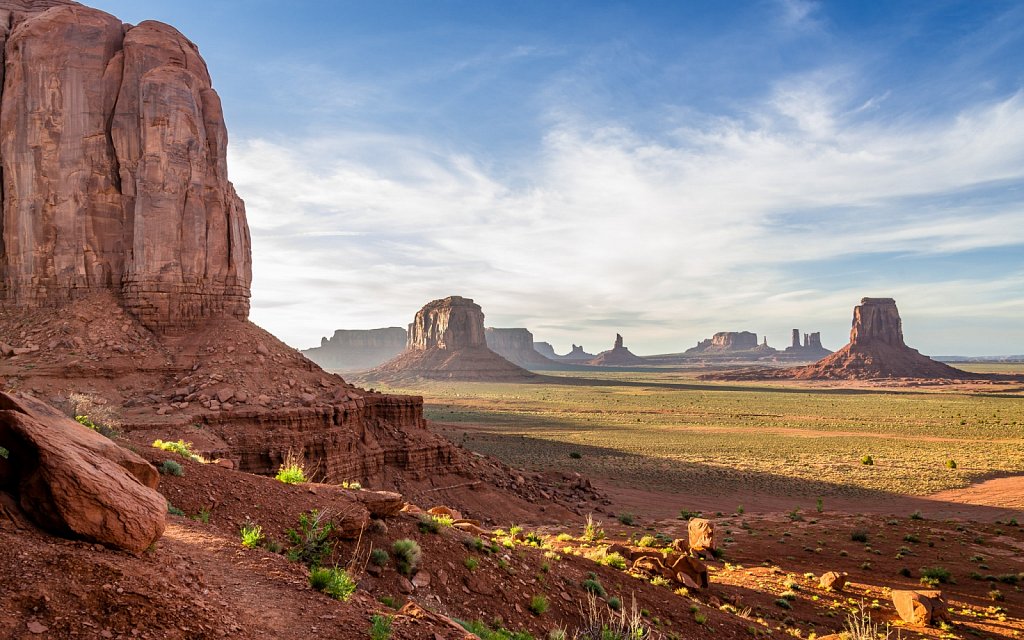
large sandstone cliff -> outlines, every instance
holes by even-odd
[[[58,0],[0,0],[0,40],[5,71],[0,99],[0,160],[3,176],[3,199],[0,223],[0,301],[23,308],[57,303],[106,289],[151,330],[180,331],[207,317],[226,314],[243,320],[248,316],[251,273],[250,242],[243,203],[228,180],[226,161],[227,134],[220,103],[197,47],[171,26],[149,21],[133,27],[102,11]]]
[[[559,367],[558,363],[542,355],[536,350],[533,335],[527,328],[494,328],[488,327],[485,331],[485,337],[488,348],[514,364],[529,369],[551,369]]]

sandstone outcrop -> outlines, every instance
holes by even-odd
[[[691,551],[697,553],[711,552],[715,551],[718,547],[714,523],[708,520],[701,518],[691,518],[688,523],[688,544]]]
[[[946,607],[940,591],[932,590],[893,590],[891,595],[894,606],[901,619],[906,623],[917,626],[928,626],[937,620],[947,620]]]
[[[803,333],[801,342],[801,334],[799,329],[792,329],[792,344],[783,351],[783,355],[789,357],[796,359],[816,360],[830,355],[832,352],[822,346],[820,332],[807,333]]]
[[[403,353],[367,373],[364,378],[369,381],[391,381],[425,379],[488,380],[495,381],[517,381],[534,379],[535,375],[503,358],[486,347],[483,310],[472,300],[457,295],[429,302],[416,315],[410,327],[408,345]]]
[[[211,316],[248,317],[251,273],[250,244],[244,206],[227,177],[226,156],[227,135],[220,103],[197,47],[172,27],[151,20],[133,27],[106,13],[70,2],[0,0],[9,27],[1,35],[6,72],[0,97],[0,160],[3,176],[0,257],[0,302],[21,308],[55,304],[96,291],[110,291],[151,330],[177,332]]]
[[[45,405],[26,396],[16,397],[0,392],[0,444],[9,454],[0,460],[0,491],[13,494],[25,514],[41,528],[53,534],[101,544],[139,554],[162,536],[165,526],[166,500],[155,490],[159,479],[156,470],[140,457],[118,446],[100,434],[65,417]]]
[[[489,328],[485,329],[485,337],[488,348],[512,363],[527,369],[550,369],[557,368],[557,363],[540,354],[534,347],[533,334],[525,328]]]
[[[399,326],[368,330],[336,330],[330,339],[323,337],[320,346],[301,351],[304,355],[326,369],[334,369],[346,371],[360,371],[369,369],[381,364],[401,353],[405,348],[408,341],[407,331]]]
[[[644,359],[633,354],[624,346],[622,336],[617,333],[613,349],[599,353],[596,357],[589,361],[589,364],[597,366],[624,366],[645,364]]]
[[[739,332],[717,332],[711,338],[703,340],[693,347],[685,351],[684,355],[698,355],[724,353],[753,350],[759,347],[756,333],[743,331]]]
[[[582,345],[573,344],[569,353],[565,355],[558,355],[551,344],[547,342],[535,342],[534,347],[541,355],[555,362],[563,362],[569,364],[584,364],[596,357],[596,354],[591,354],[585,351]]]

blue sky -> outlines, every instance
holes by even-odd
[[[424,302],[455,293],[478,300],[490,326],[525,326],[564,352],[573,341],[594,352],[609,347],[617,331],[637,354],[680,351],[718,330],[751,330],[784,347],[792,327],[820,332],[827,347],[846,343],[852,308],[862,296],[895,296],[909,344],[929,354],[1024,354],[1024,6],[1017,2],[822,2],[770,0],[750,2],[306,2],[101,0],[91,3],[132,23],[152,18],[173,24],[200,46],[223,102],[231,137],[229,172],[247,206],[253,237],[253,320],[296,347],[312,346],[337,329],[405,325]]]

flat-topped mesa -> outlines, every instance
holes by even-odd
[[[114,292],[120,303],[153,331],[170,332],[187,329],[208,316],[248,317],[251,274],[250,240],[243,203],[227,178],[226,152],[227,134],[219,98],[196,46],[171,26],[150,20],[131,27],[109,14],[73,3],[53,0],[0,0],[0,15],[11,28],[0,28],[5,67],[0,122],[0,160],[3,176],[0,252],[0,303],[29,309],[61,303],[103,290]]]
[[[423,350],[434,348],[444,350],[452,350],[468,347],[487,347],[484,329],[484,315],[480,306],[472,300],[458,296],[451,296],[446,298],[432,301],[418,311],[410,328],[408,343],[408,349]]]
[[[405,351],[396,357],[367,372],[363,378],[367,381],[398,381],[412,379],[447,379],[503,381],[533,379],[535,375],[502,357],[487,347],[483,310],[471,299],[452,296],[432,301],[419,310],[409,328],[409,340]],[[528,339],[532,351],[532,334]]]
[[[404,350],[408,342],[407,331],[399,326],[366,330],[336,330],[330,339],[323,337],[320,346],[304,350],[301,353],[321,366],[330,369],[356,371],[370,369],[394,357]]]
[[[853,322],[850,337],[850,344],[857,345],[873,342],[881,342],[896,347],[905,347],[900,316],[894,298],[870,298],[866,297],[861,299],[861,303],[854,308]]]
[[[528,369],[538,368],[542,369],[553,368],[557,363],[540,354],[535,348],[534,336],[527,328],[497,328],[489,327],[484,330],[488,348],[512,363]]]

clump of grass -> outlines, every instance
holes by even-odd
[[[870,466],[874,466],[874,461],[872,455],[865,455],[861,457],[860,461],[862,465]]]
[[[311,570],[309,576],[309,585],[331,597],[341,601],[346,601],[356,591],[356,583],[346,570],[335,567],[316,567]]]
[[[117,430],[110,426],[101,422],[97,423],[93,422],[88,415],[76,415],[75,420],[80,424],[108,438],[112,438],[118,435]]]
[[[261,526],[251,522],[246,522],[240,529],[240,533],[243,547],[248,548],[256,548],[262,545],[265,538]]]
[[[439,533],[442,528],[447,528],[452,526],[454,521],[450,516],[442,515],[435,515],[425,514],[420,517],[418,524],[419,530],[423,533]]]
[[[9,459],[10,454],[9,450],[3,447],[0,447],[0,458],[7,459]]]
[[[654,536],[650,535],[646,535],[641,537],[637,543],[638,546],[648,548],[655,547],[658,543],[658,539]]]
[[[174,506],[169,502],[167,504],[167,512],[172,515],[180,516],[184,516],[186,515],[184,511]]]
[[[304,457],[289,450],[275,477],[279,481],[288,484],[297,484],[304,483],[308,481]]]
[[[851,540],[855,542],[866,543],[868,540],[868,536],[867,532],[861,530],[857,530],[851,533]]]
[[[656,576],[650,580],[652,585],[662,587],[667,587],[671,586],[671,582],[663,576]]]
[[[643,612],[638,609],[635,597],[629,610],[623,610],[620,603],[619,609],[613,609],[609,606],[602,606],[598,604],[598,597],[591,592],[587,597],[586,603],[580,605],[580,626],[574,633],[568,636],[578,640],[647,640],[652,637],[651,631],[646,625],[643,619]]]
[[[680,512],[679,519],[684,520],[689,520],[693,518],[701,517],[702,512],[683,509]]]
[[[626,526],[631,526],[635,524],[635,517],[633,514],[626,512],[619,514],[617,518],[620,523]]]
[[[792,609],[792,606],[789,601],[783,598],[778,599],[773,602],[777,606],[783,609],[788,610]]]
[[[402,539],[395,541],[392,545],[392,551],[398,571],[404,575],[410,575],[419,563],[421,559],[422,553],[419,545],[414,540],[408,539]]]
[[[607,594],[606,590],[597,577],[595,573],[591,572],[582,584],[583,589],[589,593],[601,598],[604,598]]]
[[[909,516],[911,520],[924,520],[924,518],[920,510],[917,510],[912,513]]]
[[[613,552],[604,556],[601,560],[601,563],[616,569],[622,570],[626,570],[627,561],[621,554]]]
[[[588,514],[585,521],[583,533],[581,537],[582,540],[591,541],[598,541],[605,538],[605,533],[600,522],[594,520],[592,514]]]
[[[539,594],[532,597],[528,606],[529,609],[534,615],[539,616],[545,613],[549,608],[549,603],[547,597],[541,594]]]
[[[169,459],[162,462],[159,468],[159,473],[166,475],[171,475],[179,477],[183,476],[184,472],[182,466],[177,462]]]
[[[956,461],[952,459],[948,459],[945,464],[947,468],[953,470],[957,469],[958,466]]]
[[[613,611],[620,611],[622,606],[621,599],[616,596],[612,596],[607,599],[607,604],[609,608]]]
[[[370,554],[370,562],[376,566],[383,567],[387,565],[390,559],[389,553],[385,550],[380,548],[374,548]]]
[[[996,601],[1003,601],[1004,597],[1003,593],[997,589],[993,589],[988,592],[988,596],[991,600]]]
[[[390,640],[392,632],[392,624],[393,616],[374,614],[371,619],[371,625],[369,631],[370,640]]]
[[[479,564],[478,560],[472,556],[468,556],[464,559],[463,563],[470,572],[474,571],[478,568]]]
[[[310,567],[315,567],[320,565],[325,557],[332,553],[332,546],[329,539],[332,532],[335,528],[329,517],[328,512],[314,509],[307,513],[299,514],[299,530],[291,529],[287,530],[287,536],[292,546],[287,553],[288,560],[300,562]]]
[[[205,458],[201,457],[192,450],[192,443],[187,443],[183,440],[179,440],[175,442],[163,441],[158,439],[152,443],[152,447],[177,454],[187,459],[204,464],[208,462]]]
[[[210,517],[211,513],[209,508],[203,506],[199,511],[193,518],[195,520],[204,524],[209,524]]]

